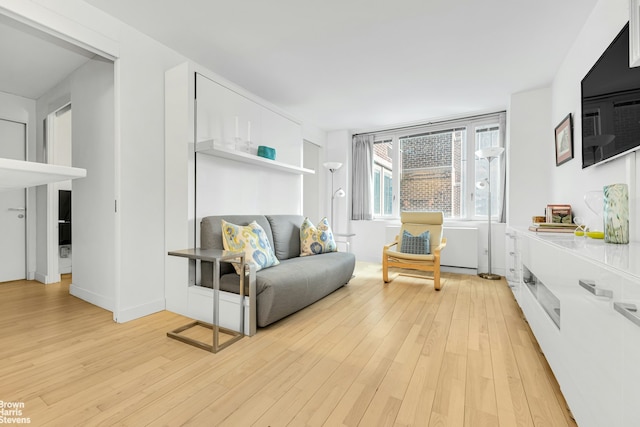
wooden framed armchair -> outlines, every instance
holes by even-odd
[[[390,279],[388,269],[392,267],[430,272],[433,272],[434,287],[437,291],[441,289],[440,276],[440,252],[446,245],[446,238],[443,238],[443,212],[401,212],[401,219],[402,225],[399,234],[394,242],[384,246],[382,258],[383,281],[388,284],[397,274]],[[426,230],[429,232],[429,250],[425,255],[422,250],[415,251],[416,238],[424,238]],[[405,247],[403,252],[403,237],[407,233],[405,240]],[[426,277],[420,275],[416,277]],[[421,240],[416,240],[421,243]]]

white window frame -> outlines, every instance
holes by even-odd
[[[391,164],[384,164],[387,162],[376,162],[374,157],[374,169],[379,167],[381,171],[380,186],[380,214],[376,214],[374,209],[374,219],[394,219],[399,218],[398,204],[399,184],[399,174],[398,169],[394,166],[399,158],[398,139],[394,136],[390,137],[378,138],[374,138],[374,144],[379,143],[390,142],[392,143]],[[384,174],[389,175],[389,170],[391,170],[392,188],[392,210],[391,214],[384,214]]]
[[[506,115],[505,111],[476,117],[464,118],[428,125],[378,132],[376,133],[374,142],[378,143],[392,140],[392,184],[393,188],[392,215],[374,214],[374,219],[398,219],[400,215],[400,178],[402,165],[399,164],[401,157],[400,139],[422,133],[444,131],[455,128],[466,128],[466,139],[461,161],[464,172],[462,181],[461,200],[464,204],[464,215],[452,218],[446,218],[447,221],[476,221],[486,220],[486,216],[475,216],[475,174],[476,128],[484,126],[497,124],[503,127],[505,121],[501,119],[501,115]],[[497,221],[501,216],[501,212],[492,212],[492,218]],[[499,142],[499,147],[505,147],[505,136]],[[506,155],[502,155],[501,160],[503,169],[506,161]],[[503,197],[500,191],[497,195],[492,193],[492,197]],[[506,129],[501,129],[501,135],[506,135]],[[383,199],[381,194],[381,212],[383,211]],[[498,162],[494,161],[491,167],[496,167]],[[498,188],[504,187],[504,183],[499,183]],[[385,189],[381,181],[381,193]]]

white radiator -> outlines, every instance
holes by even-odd
[[[469,227],[447,227],[445,226],[443,230],[444,237],[447,238],[447,245],[441,254],[441,265],[449,267],[474,269],[478,269],[478,229]],[[392,241],[399,234],[400,226],[388,226],[386,229],[386,241]]]
[[[478,268],[478,228],[454,227],[444,227],[443,233],[447,240],[447,245],[441,254],[441,265],[445,266],[476,269]]]

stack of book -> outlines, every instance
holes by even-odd
[[[536,223],[532,224],[529,228],[530,231],[539,232],[568,233],[574,233],[577,227],[575,224],[567,223],[554,223],[547,222],[543,223]]]

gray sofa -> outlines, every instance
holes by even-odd
[[[264,229],[280,264],[256,272],[256,295],[257,325],[263,327],[283,318],[317,301],[348,283],[352,276],[355,266],[355,255],[344,252],[335,252],[311,256],[300,257],[300,226],[304,219],[303,215],[230,215],[204,217],[201,222],[200,245],[203,249],[223,249],[222,240],[221,219],[239,225],[247,225],[254,220]],[[229,263],[221,263],[220,290],[239,294],[239,277]],[[202,263],[202,286],[212,287],[212,263]]]

